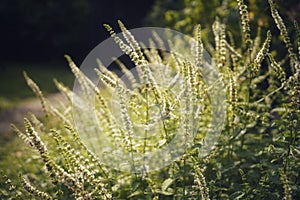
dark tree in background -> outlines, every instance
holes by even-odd
[[[101,41],[108,37],[108,35],[102,25],[104,23],[108,23],[116,28],[116,20],[121,19],[128,28],[138,27],[143,25],[143,19],[151,8],[152,1],[129,0],[127,1],[119,0],[28,0],[2,0],[0,3],[0,22],[1,26],[0,37],[1,46],[0,61],[50,61],[54,59],[62,59],[63,55],[67,53],[80,62],[87,54],[87,53]]]
[[[50,0],[45,1],[37,0],[28,0],[24,1],[18,0],[3,0],[0,4],[1,36],[1,51],[2,59],[16,61],[21,60],[47,61],[67,53],[78,55],[81,53],[80,47],[84,46],[87,42],[88,38],[88,5],[86,1],[78,0],[62,0],[64,1]]]
[[[103,23],[108,23],[118,31],[117,22],[118,19],[122,20],[129,29],[146,25],[166,27],[174,28],[185,33],[191,33],[194,24],[201,23],[203,28],[209,28],[217,15],[228,22],[229,26],[238,27],[238,17],[237,4],[236,0],[213,0],[209,1],[201,0],[25,0],[2,0],[0,3],[0,40],[1,44],[0,51],[0,61],[47,61],[55,59],[62,59],[63,54],[69,54],[79,62],[86,56],[88,52],[100,42],[109,36],[103,27]],[[258,22],[262,27],[274,29],[275,34],[277,31],[274,26],[274,22],[268,17],[270,11],[266,0],[248,0],[247,3],[249,5],[251,22],[255,24]],[[275,0],[286,19],[291,19],[287,23],[288,27],[292,27],[292,21],[299,17],[300,8],[300,4],[298,0]],[[147,23],[144,25],[144,20],[147,15]]]
[[[120,0],[89,0],[90,4],[91,17],[92,25],[91,24],[92,30],[93,42],[99,42],[110,36],[108,34],[103,27],[105,23],[109,24],[118,31],[117,20],[121,20],[125,25],[129,29],[140,27],[144,25],[144,19],[147,15],[151,9],[154,0],[140,1],[142,0],[126,0],[128,1]]]

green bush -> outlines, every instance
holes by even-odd
[[[218,143],[209,155],[202,158],[200,154],[206,130],[198,129],[192,146],[185,151],[182,157],[161,169],[156,171],[139,173],[130,173],[114,170],[99,161],[96,155],[87,148],[80,138],[82,134],[77,132],[72,122],[73,116],[71,110],[73,93],[57,81],[57,88],[68,97],[69,101],[61,108],[55,108],[48,103],[35,83],[25,74],[28,84],[41,100],[46,116],[42,123],[33,116],[29,119],[25,119],[25,132],[13,127],[20,137],[31,147],[37,151],[45,168],[39,165],[47,175],[42,174],[40,178],[32,174],[22,175],[24,189],[33,196],[45,199],[168,199],[294,199],[300,198],[300,144],[299,140],[300,94],[300,76],[299,53],[295,52],[283,21],[271,0],[269,2],[273,19],[279,29],[287,50],[287,59],[278,62],[270,52],[272,37],[269,30],[262,39],[260,34],[253,39],[246,6],[243,1],[237,0],[241,18],[241,35],[243,43],[239,47],[235,46],[234,39],[227,35],[226,26],[217,19],[212,26],[215,42],[215,46],[207,46],[219,71],[226,90],[227,118]],[[106,89],[98,90],[76,66],[68,56],[69,66],[82,87],[91,89],[96,93],[95,108],[98,119],[102,125],[103,134],[96,140],[101,144],[104,135],[130,153],[142,152],[147,148],[156,151],[162,145],[168,144],[173,137],[172,129],[178,125],[177,115],[186,122],[184,127],[187,135],[195,128],[191,124],[196,116],[190,111],[197,112],[191,106],[193,101],[204,107],[196,119],[201,127],[207,126],[210,119],[211,107],[203,75],[191,61],[169,56],[155,51],[141,50],[121,22],[120,27],[124,35],[125,41],[120,40],[107,24],[106,27],[121,48],[132,60],[140,70],[141,76],[150,82],[145,88],[139,88],[140,93],[132,101],[132,107],[124,108],[124,97],[129,91],[123,88],[118,77],[100,65],[101,70],[97,70],[98,77],[106,84]],[[165,122],[164,130],[159,130],[160,137],[155,137],[141,143],[132,138],[132,120],[138,118],[147,120],[142,111],[151,113],[150,100],[156,101],[164,114],[160,120]],[[160,77],[151,76],[156,71],[147,67],[149,63],[162,63],[175,69],[184,79],[181,90],[182,94],[170,95],[153,83]],[[117,90],[123,125],[117,128],[107,103],[112,100],[106,91]],[[196,26],[194,35],[198,45],[192,52],[201,67],[203,47],[200,26]],[[20,187],[11,185],[10,181],[6,181],[2,186],[8,190],[0,194],[5,198],[10,194],[18,195],[25,194]],[[184,101],[185,109],[180,111],[176,110],[176,100],[179,96]],[[120,64],[123,71],[133,83],[132,74]],[[281,66],[289,66],[288,70]],[[88,115],[85,120],[89,120]]]
[[[238,1],[234,0],[225,0],[221,1],[213,0],[209,1],[201,0],[187,0],[181,1],[157,0],[154,5],[151,11],[146,18],[146,25],[151,26],[169,27],[187,34],[191,34],[194,26],[194,24],[201,24],[203,30],[204,42],[213,42],[213,38],[211,32],[211,25],[215,20],[217,18],[228,27],[231,27],[226,29],[228,37],[234,37],[235,44],[240,45],[243,41],[240,32],[241,24],[239,18]],[[282,44],[282,38],[279,37],[279,33],[270,14],[270,10],[267,1],[249,0],[247,3],[249,19],[249,23],[252,27],[251,32],[252,36],[260,31],[264,31],[271,30],[273,37],[273,51],[284,51],[284,47]],[[277,3],[276,7],[280,8],[283,18],[286,19],[286,25],[288,30],[293,33],[292,38],[296,35],[293,28],[293,21],[299,21],[299,15],[296,14],[299,12],[300,5],[299,1],[295,0],[286,1],[282,0],[277,0],[276,3]],[[283,59],[285,57],[279,57],[279,59]]]

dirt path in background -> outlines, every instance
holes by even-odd
[[[41,104],[38,98],[31,100],[27,102],[22,103],[16,107],[6,110],[0,112],[0,134],[5,133],[7,133],[11,131],[10,126],[12,124],[22,124],[23,122],[24,117],[28,115],[29,111],[30,112],[34,114],[38,117],[41,117],[43,114]],[[48,100],[55,106],[56,103],[64,99],[63,95],[59,93],[55,94],[52,94],[48,96],[47,97]]]

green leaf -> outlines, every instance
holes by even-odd
[[[157,193],[167,196],[173,195],[174,193],[173,189],[170,188],[168,190],[170,189],[170,191],[161,191],[157,191]]]
[[[162,187],[161,188],[163,192],[167,190],[167,189],[174,181],[174,179],[169,178],[167,179],[162,183]]]
[[[129,198],[143,194],[143,191],[137,190],[139,191],[136,191],[129,195],[128,198]]]

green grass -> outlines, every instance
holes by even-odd
[[[61,63],[24,63],[8,62],[0,64],[6,68],[0,72],[0,111],[4,109],[10,108],[15,106],[26,99],[31,98],[35,96],[34,94],[26,84],[25,80],[23,76],[23,71],[26,71],[28,75],[34,79],[34,80],[45,94],[54,93],[58,91],[53,83],[53,79],[55,78],[68,86],[72,88],[74,77],[68,68],[67,64]]]
[[[0,64],[6,68],[0,72],[0,111],[14,107],[23,102],[25,102],[35,97],[35,95],[27,85],[23,75],[23,71],[26,71],[29,76],[32,77],[46,95],[52,93],[58,92],[53,81],[54,78],[65,84],[69,87],[72,88],[74,77],[70,71],[68,65],[64,63],[25,63],[8,62]],[[9,175],[10,180],[18,180],[18,175],[21,170],[37,173],[41,170],[41,163],[36,162],[36,157],[32,156],[33,151],[24,144],[20,138],[16,137],[16,133],[8,132],[6,133],[0,133],[0,176],[2,180],[1,169],[4,173]],[[32,163],[27,166],[24,166],[23,160],[26,160],[26,163]],[[22,197],[27,194],[21,193]],[[0,190],[4,189],[2,185]]]
[[[0,182],[0,194],[2,195],[6,194],[6,190],[11,191],[15,196],[19,196],[19,198],[26,199],[30,199],[30,196],[20,189],[23,186],[16,180],[19,180],[19,175],[22,174],[33,173],[37,175],[39,174],[44,175],[42,164],[39,160],[38,157],[34,151],[25,145],[21,139],[17,137],[12,133],[4,133],[0,135],[0,177],[4,182]],[[14,187],[8,185],[2,183],[7,182],[8,179],[14,186]],[[40,187],[44,188],[49,186],[44,184]],[[12,188],[16,187],[16,192],[13,188],[12,190]]]

